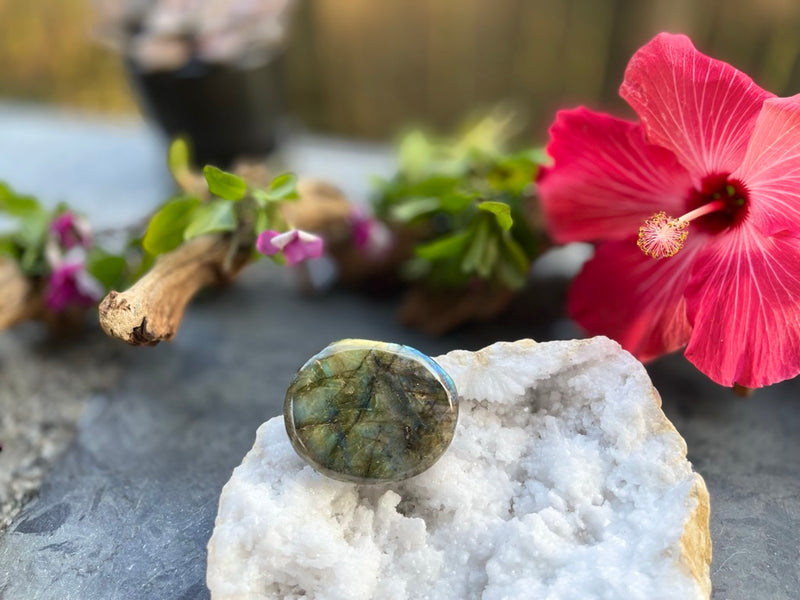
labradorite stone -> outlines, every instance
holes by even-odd
[[[458,410],[456,389],[452,379],[431,358],[408,346],[365,340],[348,339],[333,343],[307,361],[299,371],[287,391],[284,409],[284,417],[289,438],[298,454],[319,471],[335,479],[360,483],[375,483],[402,480],[421,473],[437,461],[447,448],[454,435]]]

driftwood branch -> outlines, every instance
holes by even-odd
[[[43,310],[41,297],[31,279],[23,274],[15,261],[0,258],[0,330],[10,327],[17,323],[39,317]]]
[[[99,305],[100,323],[106,333],[130,344],[151,346],[174,337],[179,327],[187,305],[198,291],[206,286],[229,283],[251,258],[253,238],[245,234],[238,240],[234,235],[207,235],[188,242],[169,253],[160,256],[150,271],[125,292],[111,291]],[[300,198],[297,202],[286,204],[284,216],[296,227],[321,234],[335,245],[340,240],[350,235],[351,207],[339,190],[323,182],[312,180],[305,180],[298,183]]]
[[[125,292],[110,291],[98,306],[101,325],[107,334],[134,345],[154,345],[175,336],[188,303],[201,288],[230,282],[252,257],[254,234],[240,231],[232,234],[207,235],[188,242],[171,252],[159,257],[149,272]],[[298,182],[299,201],[284,204],[284,216],[294,227],[322,234],[331,250],[349,247],[352,228],[352,207],[338,188],[319,180],[305,179]],[[16,262],[0,258],[0,330],[30,319],[44,319],[57,328],[77,320],[84,313],[56,315],[44,309],[41,285],[21,272]],[[179,183],[186,189],[199,194],[208,193],[205,181],[200,174]],[[254,180],[261,179],[265,186],[271,178],[262,165],[251,167],[247,177]],[[356,266],[359,260],[347,260]]]
[[[177,331],[188,303],[199,290],[207,286],[224,284],[230,281],[249,260],[252,249],[249,243],[237,247],[232,235],[211,234],[194,239],[159,257],[151,270],[125,292],[111,291],[99,305],[100,323],[105,332],[130,344],[152,346],[161,341],[172,339]]]

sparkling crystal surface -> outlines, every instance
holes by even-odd
[[[437,461],[449,445],[454,435],[458,412],[457,393],[451,378],[431,358],[408,346],[374,341],[348,339],[333,343],[307,361],[288,388],[285,401],[284,414],[287,432],[296,451],[319,472],[339,480],[361,483],[376,483],[402,480],[421,473]]]

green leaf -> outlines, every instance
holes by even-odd
[[[474,200],[479,197],[477,193],[454,192],[442,196],[440,200],[441,210],[442,210],[451,214],[457,214],[465,210],[472,205]]]
[[[176,178],[180,175],[190,170],[191,162],[189,147],[187,141],[180,137],[173,140],[168,151],[168,165],[171,172]]]
[[[19,260],[22,271],[29,275],[39,274],[42,269],[43,261],[43,248],[51,216],[42,209],[38,208],[20,219],[19,229],[14,234],[21,251]]]
[[[14,193],[7,185],[0,183],[0,212],[4,212],[13,217],[25,218],[38,213],[44,215],[45,211],[41,206],[36,199],[30,196],[21,196]]]
[[[477,271],[480,276],[485,279],[488,279],[494,268],[499,256],[499,250],[498,237],[495,235],[489,235],[484,251],[477,265]]]
[[[430,261],[418,257],[414,257],[406,261],[400,265],[399,272],[402,279],[409,280],[419,279],[426,276],[430,273],[432,265]]]
[[[527,277],[526,274],[520,273],[516,267],[502,259],[498,262],[497,269],[497,275],[502,284],[513,290],[523,287],[527,281]]]
[[[19,248],[13,239],[9,236],[0,237],[0,256],[7,256],[12,258],[16,261],[19,257]]]
[[[502,248],[502,253],[515,268],[523,274],[527,274],[531,263],[523,248],[519,245],[509,232],[504,232],[502,236],[503,247]]]
[[[430,167],[433,151],[432,146],[425,135],[420,131],[411,131],[403,137],[400,143],[399,150],[399,159],[402,170],[407,172],[414,178],[421,176],[426,169]]]
[[[469,241],[471,236],[470,232],[463,232],[437,239],[431,242],[418,246],[415,251],[416,255],[421,258],[428,260],[435,260],[459,255],[464,249]]]
[[[472,273],[478,271],[478,266],[481,262],[486,251],[487,245],[489,243],[490,231],[489,221],[484,218],[478,220],[475,226],[471,242],[461,263],[461,270],[465,273]]]
[[[237,222],[234,205],[230,202],[225,200],[216,200],[204,205],[199,206],[191,213],[191,219],[188,224],[183,233],[183,239],[188,240],[209,233],[232,231],[236,229]]]
[[[530,152],[521,153],[499,157],[488,174],[487,179],[494,190],[504,192],[517,196],[526,194],[528,189],[532,187],[535,178],[538,171],[538,164],[529,157]]]
[[[529,160],[540,165],[552,164],[552,159],[547,152],[546,147],[539,147],[535,148],[531,148],[526,151],[522,151],[517,154],[522,155]]]
[[[420,181],[415,182],[409,186],[405,193],[406,196],[433,197],[441,197],[446,194],[451,193],[456,187],[462,183],[462,178],[448,175],[432,175]]]
[[[513,220],[511,216],[511,210],[509,205],[503,202],[491,201],[485,201],[478,204],[478,209],[494,214],[498,225],[505,231],[508,231],[513,226]]]
[[[390,218],[395,221],[404,222],[410,222],[416,218],[439,209],[440,205],[440,199],[432,197],[425,197],[423,198],[413,198],[391,207],[390,212]]]
[[[146,252],[142,254],[140,262],[133,271],[133,273],[130,278],[131,281],[136,281],[142,277],[152,266],[154,264],[157,257],[150,253]]]
[[[211,165],[204,166],[203,172],[210,191],[215,195],[226,200],[237,201],[242,199],[247,191],[247,184],[242,178],[229,172],[223,171]]]
[[[152,217],[142,242],[143,248],[150,254],[157,255],[170,251],[177,247],[183,242],[184,232],[192,219],[192,214],[201,203],[197,197],[187,196],[173,199],[166,204]]]
[[[255,234],[258,235],[269,228],[269,216],[266,210],[259,210],[256,216],[255,229]]]
[[[95,248],[89,254],[87,258],[86,269],[92,275],[108,290],[119,286],[123,279],[127,266],[126,260],[122,257],[108,253],[99,249]]]
[[[501,237],[502,244],[500,253],[501,257],[497,264],[497,275],[501,282],[507,287],[511,289],[518,289],[526,284],[531,262],[525,253],[523,249],[512,236],[509,232],[505,231]]]
[[[258,188],[256,188],[251,191],[252,196],[259,208],[265,208],[269,205],[271,201],[266,191]]]
[[[26,246],[37,246],[43,243],[45,238],[50,221],[50,216],[43,210],[36,210],[22,218],[20,222],[20,226],[16,234],[17,238],[21,245]]]
[[[295,174],[291,173],[285,173],[273,179],[266,194],[267,201],[276,201],[294,199],[300,198],[297,188],[297,178]]]

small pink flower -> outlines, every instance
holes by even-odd
[[[589,333],[610,335],[643,361],[686,346],[685,355],[697,368],[719,384],[758,387],[791,378],[800,371],[800,96],[777,98],[730,65],[699,53],[685,36],[660,34],[633,55],[619,93],[638,114],[640,122],[626,121],[582,108],[559,112],[550,132],[548,151],[555,163],[539,174],[539,193],[551,234],[559,242],[582,241],[597,242],[596,253],[576,279],[567,302],[570,313]]]
[[[50,233],[54,236],[55,240],[62,249],[67,250],[77,247],[89,248],[92,242],[91,237],[91,232],[87,221],[71,212],[67,211],[58,215],[50,224]]]
[[[47,308],[56,313],[61,312],[70,307],[86,308],[98,302],[103,295],[104,291],[102,285],[86,271],[83,252],[69,252],[58,265],[54,266],[48,278],[44,297]]]
[[[294,265],[308,259],[318,258],[322,255],[324,247],[323,239],[317,235],[301,230],[293,229],[282,233],[272,230],[265,231],[260,234],[256,242],[256,249],[263,254],[270,256],[282,252],[288,264]]]
[[[380,255],[389,250],[392,244],[392,238],[391,233],[384,223],[372,217],[366,216],[359,211],[354,211],[351,216],[352,238],[356,247],[363,250],[373,255]]]

